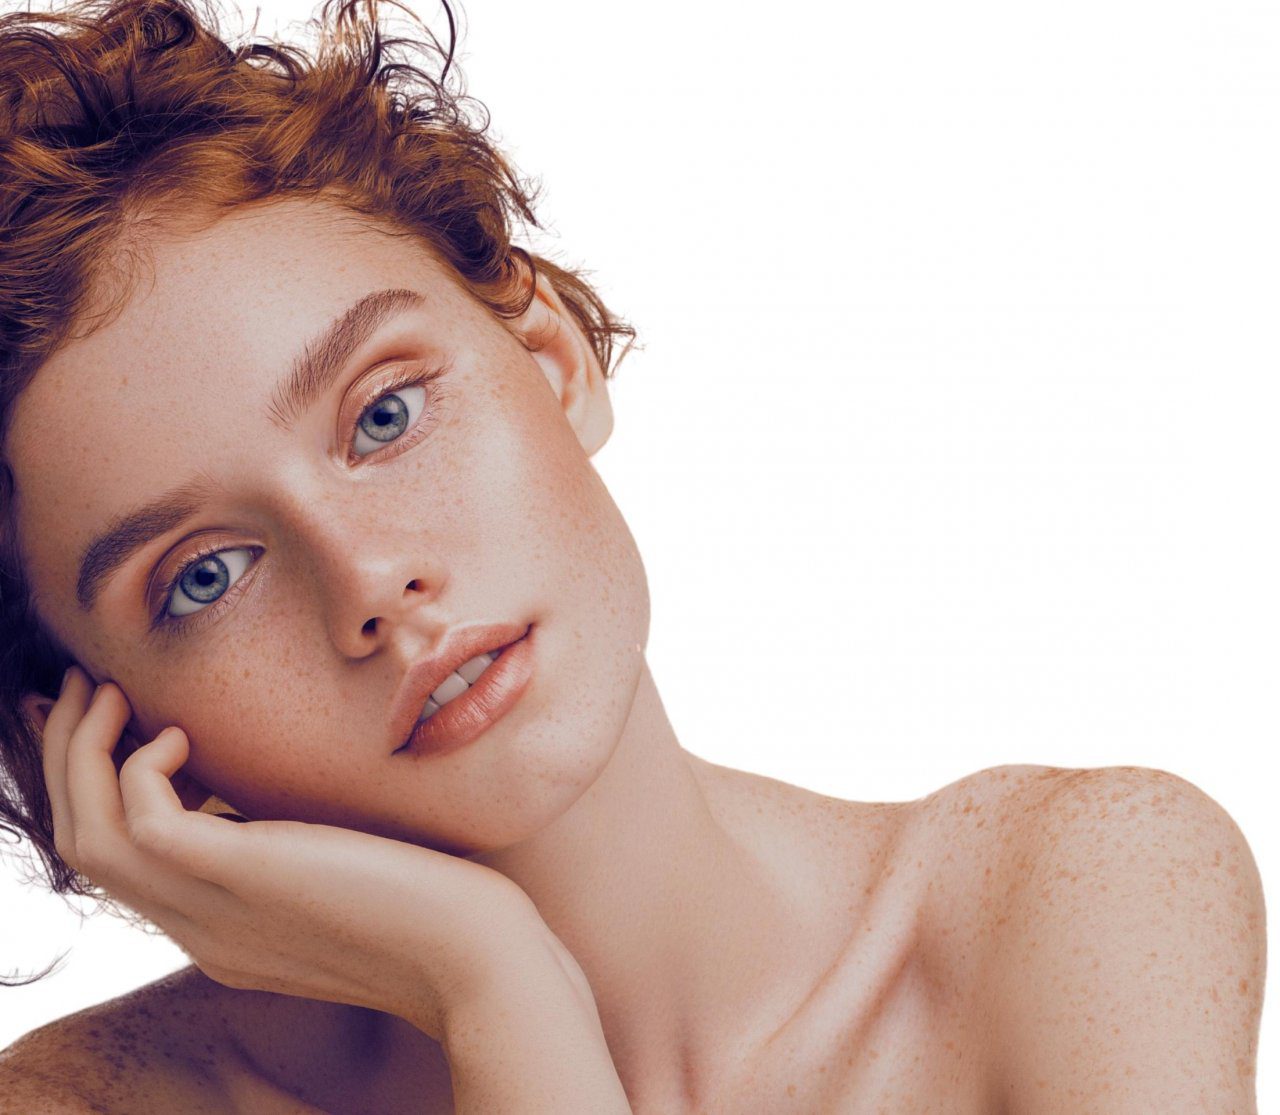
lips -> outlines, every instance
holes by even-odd
[[[413,732],[427,699],[455,669],[481,653],[499,650],[522,638],[529,630],[529,624],[491,624],[452,629],[436,652],[409,669],[396,696],[393,717],[394,742],[391,747],[398,749],[407,742]]]

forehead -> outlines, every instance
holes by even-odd
[[[227,477],[248,446],[259,464],[284,435],[267,417],[272,391],[291,366],[299,347],[365,294],[389,287],[406,287],[424,295],[423,307],[405,313],[402,320],[435,337],[476,325],[475,304],[416,237],[389,235],[331,202],[293,199],[240,209],[200,232],[154,238],[145,245],[146,266],[137,277],[121,312],[92,334],[69,342],[47,361],[15,404],[5,450],[15,481],[15,517],[22,552],[37,599],[48,589],[66,602],[81,548],[111,517],[199,469]]]

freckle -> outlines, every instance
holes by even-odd
[[[1241,979],[1239,983],[1239,992],[1244,995],[1247,992],[1249,984],[1247,979]]]

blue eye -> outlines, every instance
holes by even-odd
[[[171,582],[165,593],[166,607],[161,614],[170,621],[203,611],[204,605],[217,601],[246,570],[250,563],[248,556],[251,552],[249,547],[229,547],[208,552],[186,566]],[[227,561],[218,555],[228,555]]]
[[[194,623],[188,617],[212,610],[208,605],[218,603],[239,580],[251,563],[250,558],[235,556],[225,561],[218,555],[247,555],[259,547],[240,546],[209,550],[191,560],[163,589],[163,603],[151,623],[152,632],[167,628],[177,633]],[[419,421],[431,391],[440,390],[435,382],[446,370],[440,368],[414,374],[382,387],[360,414],[351,444],[359,459],[369,456],[381,446],[400,440],[408,429]]]
[[[376,451],[379,446],[398,439],[416,419],[410,412],[416,407],[419,411],[426,405],[427,387],[412,383],[382,392],[373,405],[366,407],[356,425],[356,435],[352,442],[353,449],[367,448],[370,452]]]

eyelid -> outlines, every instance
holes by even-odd
[[[227,601],[235,599],[257,575],[259,560],[265,548],[257,545],[232,543],[212,546],[186,557],[178,564],[171,581],[165,580],[160,589],[162,599],[155,605],[148,605],[150,615],[148,627],[151,634],[162,637],[167,634],[187,634],[193,632],[219,612]],[[173,593],[177,591],[177,581],[185,570],[210,555],[238,549],[255,551],[255,555],[237,580],[229,586],[222,596],[204,608],[181,617],[168,616],[167,611]]]
[[[354,415],[340,417],[348,463],[377,462],[396,455],[420,441],[433,423],[444,389],[438,381],[451,369],[451,362],[412,361],[408,363],[394,363],[364,377],[357,389],[358,402],[352,405]],[[149,628],[154,635],[186,634],[197,628],[208,614],[220,612],[224,601],[235,596],[240,588],[256,574],[257,556],[238,580],[220,597],[205,608],[182,617],[168,617],[167,609],[178,580],[186,569],[209,555],[232,549],[258,550],[259,556],[264,547],[248,544],[210,544],[206,547],[199,547],[176,563],[171,576],[163,573],[164,562],[157,566],[144,597],[149,619]],[[412,386],[425,387],[423,409],[413,427],[383,450],[352,458],[350,452],[359,417],[371,404],[384,396]]]
[[[360,415],[371,405],[384,395],[412,386],[421,386],[427,389],[423,412],[414,427],[430,420],[437,400],[438,386],[435,382],[448,370],[444,364],[431,365],[428,361],[419,360],[406,363],[393,363],[363,378],[355,390],[351,405],[340,407],[339,422],[342,449],[348,463],[358,463],[387,456],[382,451],[360,457],[350,457],[350,451]],[[389,448],[399,445],[403,439],[397,439]]]

